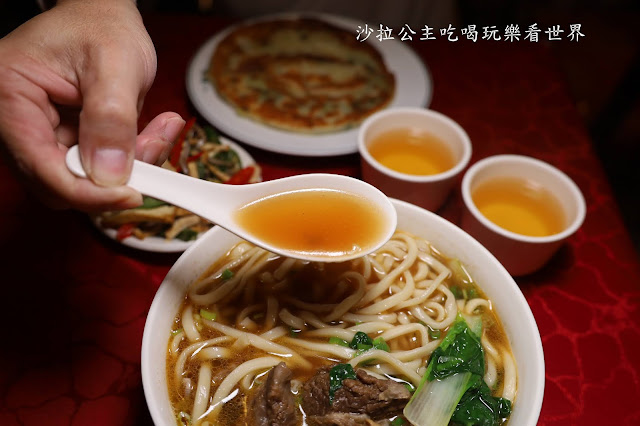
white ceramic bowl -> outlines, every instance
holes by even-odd
[[[375,186],[388,196],[406,201],[431,211],[435,211],[442,206],[455,184],[455,180],[469,163],[472,151],[472,146],[468,135],[460,125],[450,118],[436,111],[421,108],[406,107],[402,108],[390,108],[377,112],[366,119],[360,127],[358,135],[358,147],[361,159],[361,168],[363,180]],[[369,153],[369,145],[380,134],[390,130],[400,128],[408,128],[419,129],[433,135],[445,144],[454,157],[455,162],[453,167],[441,173],[430,175],[415,175],[398,172],[381,164]]]
[[[459,258],[492,301],[509,337],[518,369],[518,392],[509,424],[520,426],[533,426],[537,423],[543,399],[545,379],[544,358],[540,335],[534,318],[526,300],[514,280],[490,252],[462,230],[437,215],[402,201],[392,200],[397,211],[399,228],[427,239],[446,255]],[[169,336],[174,318],[184,297],[188,285],[202,274],[214,260],[222,256],[238,241],[237,237],[215,226],[183,254],[171,269],[157,292],[150,309],[144,331],[141,363],[144,392],[152,418],[157,426],[175,426],[176,422],[169,400],[166,377],[166,355]]]
[[[535,271],[544,265],[559,248],[583,223],[586,213],[586,203],[578,186],[563,172],[547,163],[531,157],[516,155],[496,155],[480,160],[468,169],[462,181],[462,194],[465,207],[462,218],[462,228],[479,241],[494,254],[512,275],[517,276],[524,275]],[[490,179],[512,177],[528,180],[547,189],[558,201],[563,212],[565,221],[564,228],[560,233],[542,237],[535,237],[518,234],[504,229],[487,219],[474,204],[471,193],[478,185]]]

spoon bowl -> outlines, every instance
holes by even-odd
[[[306,174],[246,185],[233,185],[214,183],[171,171],[139,161],[135,160],[129,180],[126,185],[144,194],[164,201],[187,210],[220,226],[246,240],[274,253],[289,257],[311,261],[334,262],[347,260],[365,255],[381,247],[392,235],[396,228],[397,220],[396,212],[391,202],[380,190],[369,184],[354,178],[333,174]],[[350,198],[359,199],[371,214],[377,217],[380,225],[371,231],[375,233],[364,245],[359,241],[353,241],[355,249],[346,251],[304,250],[284,246],[263,238],[248,230],[239,219],[238,212],[246,207],[279,195],[318,190],[343,193]],[[86,177],[77,144],[69,149],[66,156],[66,163],[71,172],[80,177]],[[350,219],[354,224],[358,224],[361,218],[354,215],[352,211],[343,211],[343,218]],[[312,228],[315,223],[308,223]],[[304,215],[305,210],[298,213]]]

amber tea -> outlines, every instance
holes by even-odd
[[[493,223],[509,231],[523,235],[537,237],[542,237],[560,233],[565,227],[565,217],[561,205],[551,192],[536,182],[529,180],[514,178],[494,178],[478,185],[472,192],[472,198],[475,205],[482,214]]]
[[[391,169],[402,173],[414,175],[432,175],[444,172],[454,167],[455,163],[454,155],[450,151],[445,142],[430,133],[420,129],[412,128],[399,128],[383,132],[371,141],[368,149],[372,156],[381,164]]]

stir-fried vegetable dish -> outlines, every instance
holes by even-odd
[[[211,126],[199,126],[194,117],[186,123],[180,136],[176,142],[167,160],[161,167],[197,178],[219,183],[234,184],[245,184],[261,181],[261,169],[257,164],[243,165],[237,152],[228,145],[222,143],[217,132]],[[212,224],[188,211],[148,196],[144,196],[142,205],[133,209],[106,212],[99,215],[97,219],[100,226],[117,230],[116,239],[121,240],[131,236],[141,239],[153,236],[167,239],[194,240],[198,234],[211,228]]]

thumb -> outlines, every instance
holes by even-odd
[[[79,127],[79,146],[83,165],[89,176],[96,184],[103,186],[115,186],[124,184],[128,180],[133,163],[137,130],[137,105],[142,91],[143,81],[135,66],[138,58],[128,61],[121,51],[111,55],[102,54],[81,76],[80,85],[83,96]]]

